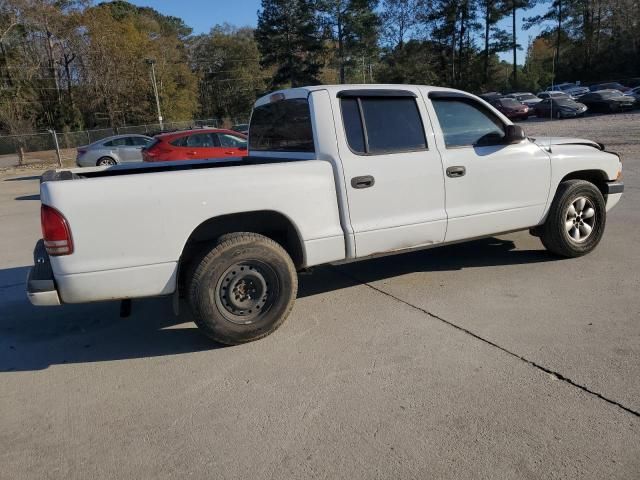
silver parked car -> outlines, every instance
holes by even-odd
[[[142,155],[141,150],[153,142],[153,138],[144,135],[128,134],[124,134],[105,138],[86,146],[78,147],[77,152],[76,164],[80,167],[116,165],[116,164],[132,162],[142,162]]]
[[[506,95],[506,97],[514,99],[523,104],[529,106],[527,107],[532,107],[536,104],[542,101],[542,99],[529,92],[517,92]]]

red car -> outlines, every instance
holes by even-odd
[[[488,102],[502,113],[509,119],[521,119],[525,120],[529,118],[530,112],[529,107],[515,100],[515,99],[503,97],[504,98],[493,99]]]
[[[201,160],[217,158],[245,156],[247,149],[247,139],[245,135],[227,129],[195,129],[163,134],[155,136],[153,143],[142,151],[143,161],[148,162],[194,160]]]

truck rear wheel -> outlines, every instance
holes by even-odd
[[[541,240],[546,249],[558,255],[565,257],[577,257],[591,252],[599,243],[603,235],[606,222],[606,208],[603,196],[597,187],[589,182],[581,180],[568,180],[560,184],[553,201],[546,221],[539,231]]]
[[[265,236],[253,233],[235,233],[223,236],[216,246],[197,262],[188,286],[188,300],[196,324],[207,336],[220,343],[234,345],[249,342],[265,337],[274,331],[286,320],[297,295],[297,274],[291,258],[279,244]]]

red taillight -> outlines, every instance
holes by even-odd
[[[157,143],[142,151],[143,161],[147,162],[151,162],[160,161],[156,157],[166,151]]]
[[[41,205],[41,224],[44,243],[46,249],[49,255],[54,256],[68,255],[73,253],[74,248],[70,229],[67,220],[58,210],[46,205]]]

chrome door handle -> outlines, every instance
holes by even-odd
[[[466,173],[466,168],[463,166],[453,166],[447,168],[446,171],[447,176],[451,178],[455,178],[464,176]]]

